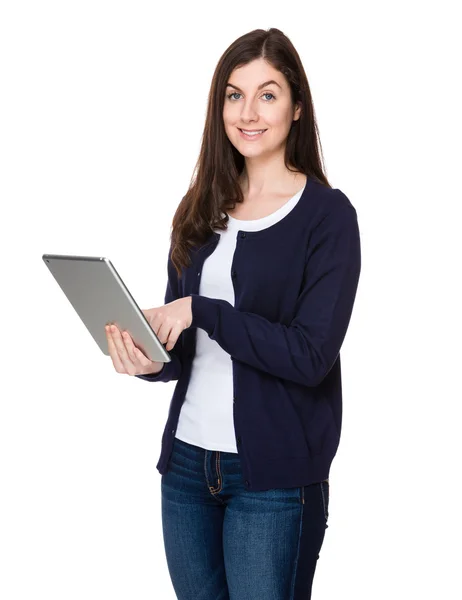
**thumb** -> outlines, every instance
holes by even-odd
[[[143,314],[150,324],[151,324],[155,314],[156,308],[152,308],[150,309],[141,309]]]

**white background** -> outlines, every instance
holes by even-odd
[[[163,304],[171,220],[193,173],[204,123],[207,96],[216,63],[229,44],[250,29],[276,27],[288,35],[299,52],[311,86],[329,181],[347,195],[358,212],[362,243],[362,272],[351,324],[342,351],[344,410],[341,442],[330,472],[331,491],[329,524],[314,580],[314,599],[353,598],[357,600],[460,599],[461,517],[461,386],[459,377],[461,328],[460,163],[461,117],[459,23],[455,17],[456,2],[255,2],[166,4],[134,1],[25,2],[3,1],[0,11],[1,335],[0,476],[0,597],[4,600],[44,598],[74,600],[175,598],[164,553],[160,507],[160,475],[156,470],[161,438],[175,382],[153,384],[114,372],[111,360],[100,351],[41,259],[43,253],[109,256],[142,309]]]

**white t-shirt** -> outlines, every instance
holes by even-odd
[[[237,453],[233,415],[233,364],[228,353],[202,329],[197,328],[196,350],[193,360],[190,380],[176,430],[175,437],[189,443],[206,449]],[[233,306],[235,302],[233,283],[231,277],[231,266],[235,250],[238,230],[245,231],[255,231],[267,228],[286,216],[298,202],[303,192],[304,187],[280,208],[271,214],[257,220],[240,220],[229,215],[228,230],[216,230],[222,235],[214,252],[205,260],[201,276],[199,294],[208,297],[226,300]]]

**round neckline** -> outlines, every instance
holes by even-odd
[[[307,181],[304,186],[300,189],[282,205],[278,208],[272,213],[256,219],[248,219],[244,220],[242,219],[238,219],[227,213],[228,218],[232,221],[238,225],[242,223],[243,224],[249,223],[251,224],[260,222],[275,216],[285,208],[286,208],[288,204],[292,202],[295,197],[301,194],[298,200],[299,202],[302,196],[307,184]]]
[[[276,222],[263,229],[254,231],[248,231],[244,229],[238,229],[237,234],[241,237],[245,237],[248,239],[259,239],[277,232],[291,225],[291,223],[296,221],[305,209],[305,203],[308,201],[314,186],[319,182],[311,176],[307,176],[307,179],[301,195],[298,201],[292,209],[283,217]],[[222,235],[218,232],[213,232],[213,239],[218,240]],[[240,227],[244,227],[245,221],[234,219],[235,221]]]

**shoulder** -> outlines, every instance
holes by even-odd
[[[348,196],[343,191],[338,188],[331,188],[323,184],[316,182],[312,182],[312,201],[314,213],[320,220],[329,215],[333,218],[337,215],[342,215],[347,214],[350,212],[356,213],[355,207]]]
[[[306,204],[311,205],[311,209],[308,219],[308,228],[309,236],[308,247],[312,246],[328,240],[334,240],[344,238],[358,237],[359,233],[359,227],[356,210],[349,197],[341,190],[337,188],[332,188],[320,183],[314,183],[312,189],[312,195],[310,201]]]

